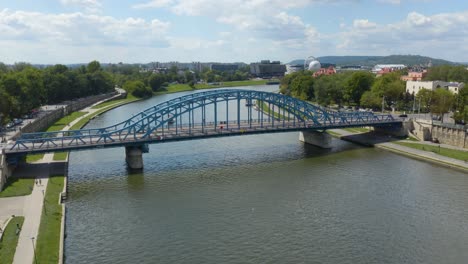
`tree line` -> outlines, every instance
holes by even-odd
[[[110,92],[114,90],[114,84],[112,75],[102,69],[99,62],[93,61],[87,65],[72,69],[64,65],[59,64],[41,69],[39,69],[27,63],[17,63],[10,68],[3,64],[0,64],[0,108],[1,122],[5,123],[15,118],[20,117],[45,104],[54,104],[73,99]]]
[[[172,83],[178,83],[187,84],[194,88],[196,83],[200,80],[207,82],[217,82],[246,80],[250,78],[248,66],[235,71],[225,72],[211,70],[207,67],[200,72],[195,72],[187,70],[180,70],[175,66],[161,72],[155,72],[141,69],[139,65],[123,64],[124,63],[102,65],[97,61],[93,61],[88,64],[75,67],[69,67],[59,64],[40,69],[27,63],[16,63],[10,67],[0,62],[0,125],[6,124],[14,118],[18,118],[43,105],[53,104],[88,96],[111,92],[116,85],[137,97],[150,97],[155,92],[163,91]]]
[[[181,70],[174,66],[159,72],[157,72],[142,70],[138,65],[112,64],[105,69],[113,74],[116,84],[138,97],[144,97],[151,96],[153,92],[157,92],[164,91],[169,85],[174,83],[181,84],[186,84],[193,88],[198,81],[202,80],[207,83],[216,82],[237,81],[248,80],[250,76],[248,67],[243,67],[235,71],[218,71],[205,68],[200,71]]]
[[[335,106],[339,108],[346,106],[360,107],[375,110],[379,110],[383,108],[387,110],[393,109],[407,112],[420,111],[424,113],[430,112],[441,116],[450,111],[454,112],[454,118],[458,124],[468,121],[468,87],[461,89],[457,95],[445,89],[440,88],[433,91],[422,89],[416,94],[406,93],[406,83],[400,79],[403,72],[396,71],[377,78],[373,73],[361,71],[339,73],[332,75],[324,75],[314,78],[311,71],[302,71],[287,75],[281,80],[280,89],[281,93],[290,95],[303,100],[308,100],[323,106]],[[445,65],[430,68],[425,80],[436,80],[462,82],[468,82],[468,70],[462,66],[453,66]]]

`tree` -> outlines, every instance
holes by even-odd
[[[98,71],[101,71],[101,66],[99,62],[97,61],[91,61],[87,66],[87,72],[90,73],[94,73]]]
[[[405,87],[404,82],[400,80],[400,75],[397,73],[389,73],[377,78],[372,86],[371,90],[372,96],[382,99],[384,98],[384,103],[389,103],[394,106],[399,106],[398,102],[404,99],[405,91]]]
[[[418,103],[420,110],[422,110],[424,112],[429,112],[430,110],[433,95],[433,91],[426,89],[420,89],[417,94],[416,96],[416,100],[420,103]]]
[[[442,121],[443,119],[444,114],[448,112],[451,108],[454,102],[454,95],[449,91],[442,88],[439,88],[434,91],[432,101],[431,108],[431,112],[437,114],[441,117]]]
[[[344,87],[345,89],[344,95],[344,99],[348,101],[348,102],[352,102],[358,105],[360,104],[360,100],[363,94],[367,91],[369,91],[374,81],[374,74],[367,72],[354,72],[348,79],[345,83]]]
[[[123,85],[123,89],[124,89],[128,92],[137,97],[151,97],[152,95],[152,90],[141,81],[128,81]]]
[[[289,86],[290,91],[292,96],[298,98],[302,100],[312,100],[314,97],[314,78],[310,75],[304,75],[304,74],[294,78]]]
[[[332,103],[336,103],[340,106],[343,100],[343,94],[341,80],[337,76],[332,75],[328,76],[321,76],[315,80],[314,85],[315,99],[318,104],[326,106]]]
[[[148,83],[152,90],[156,92],[157,91],[161,90],[163,84],[166,80],[165,76],[161,74],[157,73],[158,74],[153,74],[149,77],[148,82]]]
[[[372,108],[370,109],[376,110],[380,108],[381,107],[382,99],[374,93],[370,91],[366,91],[362,96],[361,98],[360,105],[367,108]]]

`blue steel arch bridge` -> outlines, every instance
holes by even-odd
[[[401,126],[401,121],[393,118],[390,114],[379,115],[372,112],[340,112],[317,106],[295,98],[277,93],[250,90],[230,89],[218,89],[185,95],[159,104],[142,111],[128,119],[117,124],[103,128],[33,133],[25,133],[5,149],[6,156],[19,156],[31,153],[37,153],[123,146],[128,147],[137,146],[147,151],[147,144],[160,143],[181,140],[189,140],[214,137],[295,131],[324,131],[328,129],[366,126],[395,127]],[[252,106],[254,101],[261,109],[255,110]]]

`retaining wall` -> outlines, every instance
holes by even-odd
[[[113,92],[111,93],[87,97],[72,101],[65,101],[55,109],[46,112],[46,114],[41,116],[27,124],[21,129],[21,133],[29,133],[41,131],[45,130],[61,118],[71,113],[82,109],[107,98],[111,98],[117,94],[117,92]],[[20,136],[20,133],[17,133],[14,138],[15,139]]]
[[[11,175],[12,170],[8,165],[6,161],[6,156],[1,153],[0,154],[0,191],[4,189],[3,188],[7,180]],[[2,151],[1,149],[0,151]]]
[[[432,138],[437,138],[437,139],[440,143],[454,146],[462,148],[468,148],[468,129],[464,129],[458,128],[448,127],[440,125],[433,125],[432,130]]]

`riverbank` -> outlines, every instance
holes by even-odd
[[[166,90],[156,92],[153,94],[157,95],[180,92],[189,91],[202,90],[219,88],[236,87],[249,86],[264,85],[268,85],[269,80],[252,80],[240,81],[222,82],[214,84],[196,84],[193,88],[187,84],[173,84],[168,86]]]
[[[65,206],[61,201],[61,193],[66,182],[64,177],[55,177],[65,170],[62,169],[58,172],[48,168],[54,164],[64,163],[68,163],[68,153],[50,153],[35,156],[31,159],[36,161],[32,162],[28,178],[23,185],[20,181],[13,181],[19,178],[14,176],[8,178],[13,182],[1,193],[9,196],[18,195],[26,195],[9,198],[19,200],[13,204],[17,207],[18,215],[24,215],[25,219],[24,230],[19,236],[14,263],[26,263],[36,257],[41,259],[43,263],[47,263],[62,262],[64,230],[63,230]],[[139,100],[140,99],[130,96],[129,98],[112,100],[114,101],[103,100],[83,109],[78,110],[57,121],[47,129],[48,131],[78,129],[85,125],[96,116],[119,106]],[[35,242],[36,252],[32,252],[31,247],[31,237],[36,238]],[[39,170],[32,167],[44,165],[40,163],[46,164],[46,169],[42,168]],[[8,207],[10,202],[4,198],[1,203]],[[40,185],[37,184],[38,179],[42,180]],[[48,181],[53,178],[49,187]],[[56,184],[59,187],[53,188]],[[46,199],[38,198],[42,197]]]
[[[468,162],[461,157],[454,158],[454,157],[440,155],[431,148],[427,147],[427,150],[408,146],[404,144],[424,144],[413,141],[409,143],[405,140],[398,139],[387,135],[376,134],[371,132],[367,133],[363,132],[352,132],[342,129],[334,129],[328,132],[333,136],[343,140],[370,147],[374,147],[386,150],[412,158],[429,162],[452,168],[465,171],[468,171]],[[437,148],[440,153],[440,144]],[[464,151],[468,156],[468,150]],[[452,156],[455,152],[451,152]]]

